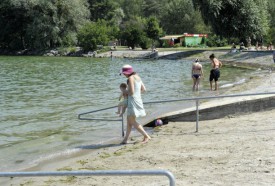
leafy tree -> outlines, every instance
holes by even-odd
[[[0,4],[0,23],[5,26],[0,28],[1,35],[0,40],[0,46],[3,48],[8,48],[14,50],[29,48],[30,49],[41,49],[60,46],[64,44],[75,44],[76,40],[75,34],[80,26],[87,21],[89,14],[86,1],[80,0],[53,0],[49,1],[41,0],[3,0]]]
[[[92,22],[88,23],[80,29],[79,33],[78,34],[78,38],[79,46],[84,47],[82,48],[86,51],[92,50],[96,50],[97,49],[97,45],[107,45],[109,38],[110,27],[107,26],[107,22],[103,20],[98,20],[98,22]]]
[[[51,1],[37,0],[30,4],[31,8],[30,13],[33,19],[31,24],[29,24],[27,29],[28,31],[26,35],[29,41],[33,41],[30,44],[31,48],[44,48],[62,46],[64,38],[67,42],[69,37],[74,42],[70,44],[76,44],[76,37],[72,38],[80,27],[82,25],[88,20],[89,14],[85,1],[79,0],[69,0],[65,1],[61,0]]]
[[[223,37],[229,38],[230,37],[237,37],[244,40],[248,37],[256,38],[262,35],[266,34],[268,26],[267,17],[267,0],[193,0],[195,7],[199,9],[202,13],[205,22],[211,25],[215,33]]]
[[[269,23],[270,26],[266,37],[266,41],[268,42],[272,42],[274,46],[275,42],[275,1],[273,0],[269,0],[268,3],[269,19],[270,20]]]
[[[198,32],[203,33],[209,32],[209,30],[204,24],[200,15],[200,12],[194,10],[193,4],[191,0],[172,0],[166,5],[165,10],[161,19],[163,30],[168,34],[177,34],[190,33],[194,33]]]
[[[162,14],[163,14],[164,8],[167,2],[167,0],[144,0],[143,4],[142,5],[143,16],[145,17],[149,17],[152,16],[157,18],[161,18]]]
[[[222,47],[227,45],[228,43],[227,39],[219,37],[220,36],[214,35],[209,35],[209,36],[206,42],[207,46],[212,47]]]
[[[143,41],[145,36],[144,27],[144,21],[141,19],[132,19],[128,21],[123,25],[121,30],[123,30],[122,35],[122,39],[126,40],[127,44],[127,46],[132,48],[133,49],[140,43],[143,38]]]
[[[31,21],[30,17],[28,13],[29,9],[30,9],[25,2],[17,0],[2,0],[0,3],[0,26],[1,24],[0,31],[0,46],[1,48],[12,49],[19,50],[17,49],[22,49],[26,48],[25,39],[26,30],[27,26]]]
[[[154,45],[154,41],[159,39],[159,38],[163,32],[159,25],[158,20],[154,17],[150,17],[147,19],[146,28],[145,26],[145,31],[149,39],[150,38],[152,41],[152,45]]]
[[[120,5],[121,5],[122,9],[124,10],[125,18],[126,21],[133,19],[135,19],[137,17],[143,17],[143,13],[142,6],[144,2],[144,0],[130,0],[132,1],[127,0],[123,0]]]
[[[91,15],[91,21],[93,21],[95,22],[100,19],[101,20],[105,19],[103,20],[109,21],[114,17],[117,12],[115,11],[120,8],[119,7],[117,3],[115,1],[111,0],[88,0],[89,5],[90,5],[89,7]]]
[[[144,34],[143,35],[142,34],[139,42],[139,46],[143,49],[148,49],[150,47],[150,43],[151,43],[149,38]]]
[[[274,29],[275,25],[275,1],[273,0],[268,0],[268,10],[270,15],[269,16],[270,23],[271,27],[273,27]]]

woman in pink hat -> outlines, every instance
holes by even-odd
[[[127,85],[128,83],[128,94],[127,115],[127,127],[126,134],[122,142],[122,144],[126,144],[130,135],[132,127],[134,126],[144,137],[143,141],[141,142],[145,143],[147,142],[151,139],[150,137],[144,129],[136,120],[137,117],[141,117],[146,115],[145,110],[143,106],[143,102],[141,96],[141,92],[143,92],[146,90],[144,85],[141,79],[138,75],[133,69],[132,66],[128,65],[124,65],[122,69],[121,74],[124,74],[127,79],[128,77]]]

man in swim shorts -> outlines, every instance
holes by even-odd
[[[218,89],[218,80],[220,76],[220,70],[218,70],[222,67],[222,63],[216,58],[214,54],[211,54],[209,57],[211,61],[211,64],[212,68],[210,72],[210,78],[209,76],[210,86],[210,90],[213,90],[212,85],[213,79],[215,82],[215,87],[214,91],[217,91]]]

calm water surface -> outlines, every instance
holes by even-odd
[[[144,102],[185,98],[195,96],[192,91],[191,68],[192,61],[178,60],[164,60],[146,61],[102,58],[98,59],[91,58],[35,57],[2,57],[0,59],[0,112],[0,171],[11,171],[29,167],[41,161],[80,151],[83,147],[98,144],[121,137],[121,126],[120,122],[81,121],[76,118],[78,114],[89,111],[113,106],[118,103],[119,89],[119,84],[126,81],[125,77],[119,75],[119,71],[124,64],[131,64],[140,75],[145,83],[147,91],[143,96]],[[243,69],[224,67],[221,72],[220,85],[226,87],[231,84],[245,82],[247,75],[255,72]],[[205,74],[200,93],[207,95],[209,88],[208,76],[210,66],[209,62],[203,62]],[[105,118],[118,119],[114,109],[101,113]],[[154,107],[148,106],[147,110],[149,114],[160,105]]]

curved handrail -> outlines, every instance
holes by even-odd
[[[121,121],[124,119],[113,119],[97,118],[93,118],[95,119],[89,118],[81,118],[82,115],[86,115],[92,113],[98,112],[111,109],[115,108],[118,106],[113,106],[111,107],[105,108],[97,110],[95,110],[79,114],[78,115],[78,119],[83,120],[93,120],[108,121]]]
[[[175,178],[173,174],[169,171],[165,170],[97,170],[93,171],[63,171],[43,172],[2,172],[0,173],[0,177],[35,177],[62,176],[127,176],[125,175],[134,176],[166,176],[169,180],[169,185],[171,186],[175,186]]]
[[[210,99],[216,99],[223,98],[236,97],[251,96],[268,95],[275,94],[275,92],[266,92],[262,93],[256,93],[238,94],[225,95],[217,96],[212,96],[187,98],[180,99],[166,100],[158,101],[144,102],[144,104],[149,104],[162,103],[175,102],[192,100],[196,101],[196,115],[197,119],[196,124],[196,132],[198,132],[199,111],[199,100]],[[114,106],[106,108],[105,108],[88,112],[82,113],[78,115],[78,119],[83,120],[91,120],[110,121],[121,121],[122,123],[122,136],[124,136],[124,132],[123,117],[120,119],[114,119],[96,118],[81,118],[82,115],[98,112],[110,109],[116,108],[118,106]]]

